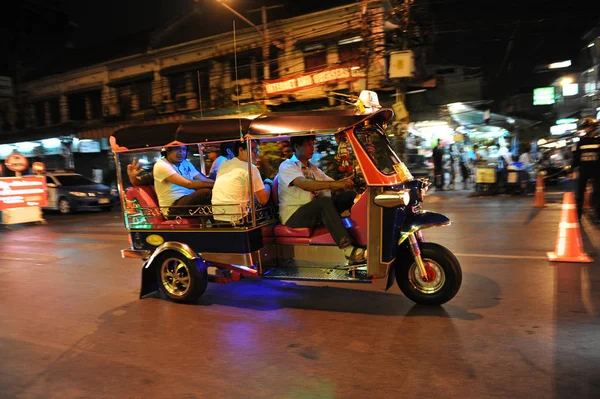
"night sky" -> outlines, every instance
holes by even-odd
[[[584,45],[580,37],[600,21],[600,8],[597,1],[579,1],[563,2],[532,0],[480,1],[468,0],[416,0],[415,5],[422,16],[424,26],[434,32],[435,61],[483,67],[488,77],[508,78],[517,85],[526,83],[534,65],[570,58],[575,59]],[[128,51],[125,44],[147,37],[189,12],[195,6],[203,10],[211,24],[219,24],[225,29],[231,28],[232,15],[214,0],[105,0],[97,2],[74,0],[21,0],[2,6],[12,18],[7,18],[0,29],[3,39],[0,49],[5,56],[0,62],[0,74],[14,73],[16,60],[20,62],[23,75],[35,70],[40,71],[42,66],[59,65],[63,58],[87,52],[99,54],[99,48],[106,52]],[[269,20],[354,2],[349,0],[230,0],[229,4],[256,24],[260,24],[260,12],[247,12],[263,5],[269,6],[283,4],[281,8],[269,10]],[[512,36],[512,47],[507,51]]]

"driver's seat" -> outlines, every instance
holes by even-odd
[[[301,237],[309,238],[311,234],[313,229],[305,227],[299,228],[293,228],[286,226],[282,224],[277,224],[274,229],[275,236]],[[278,193],[279,180],[278,179],[278,174],[274,177],[271,192],[271,197],[273,204],[278,206],[279,202]]]
[[[286,226],[282,224],[277,224],[273,230],[277,243],[286,244],[334,244],[334,241],[325,226],[319,226],[315,228],[304,227],[294,228]],[[271,197],[272,203],[277,207],[279,203],[278,196],[278,185],[279,187],[278,174],[273,178],[273,183],[271,191]]]

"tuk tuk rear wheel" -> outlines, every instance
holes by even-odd
[[[193,259],[189,259],[177,251],[167,251],[159,256],[156,262],[157,280],[159,284],[160,291],[168,298],[179,303],[189,303],[197,301],[203,294],[207,287],[208,279],[206,266],[204,262]]]
[[[462,271],[459,263],[455,256],[446,248],[438,244],[426,242],[419,244],[421,254],[429,279],[425,280],[421,274],[419,269],[409,248],[405,246],[399,248],[395,264],[395,275],[398,286],[405,296],[418,304],[427,305],[442,305],[454,297],[460,288],[462,281]]]

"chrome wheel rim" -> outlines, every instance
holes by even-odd
[[[419,268],[416,263],[412,264],[408,272],[408,276],[411,286],[417,291],[424,294],[433,294],[439,291],[445,283],[445,274],[443,268],[436,262],[430,259],[423,259],[427,273],[429,278],[427,282],[424,280]]]
[[[68,201],[63,199],[64,200],[60,200],[59,205],[59,209],[61,213],[65,214],[70,212],[70,205]]]
[[[160,273],[162,284],[169,294],[178,297],[182,297],[189,291],[191,278],[190,275],[190,271],[186,263],[177,258],[168,258],[162,263]]]

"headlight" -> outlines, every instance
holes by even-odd
[[[410,202],[411,197],[410,195],[410,191],[408,190],[404,192],[402,198],[405,206],[407,206]]]
[[[377,195],[374,199],[374,203],[379,206],[387,208],[395,208],[399,206],[406,206],[410,203],[411,197],[410,193],[410,189],[403,189],[396,191],[387,191]]]
[[[118,195],[118,190],[116,189],[111,189],[110,194],[111,195]]]
[[[81,192],[72,191],[68,193],[71,195],[81,197],[86,197],[87,195],[87,193]]]

